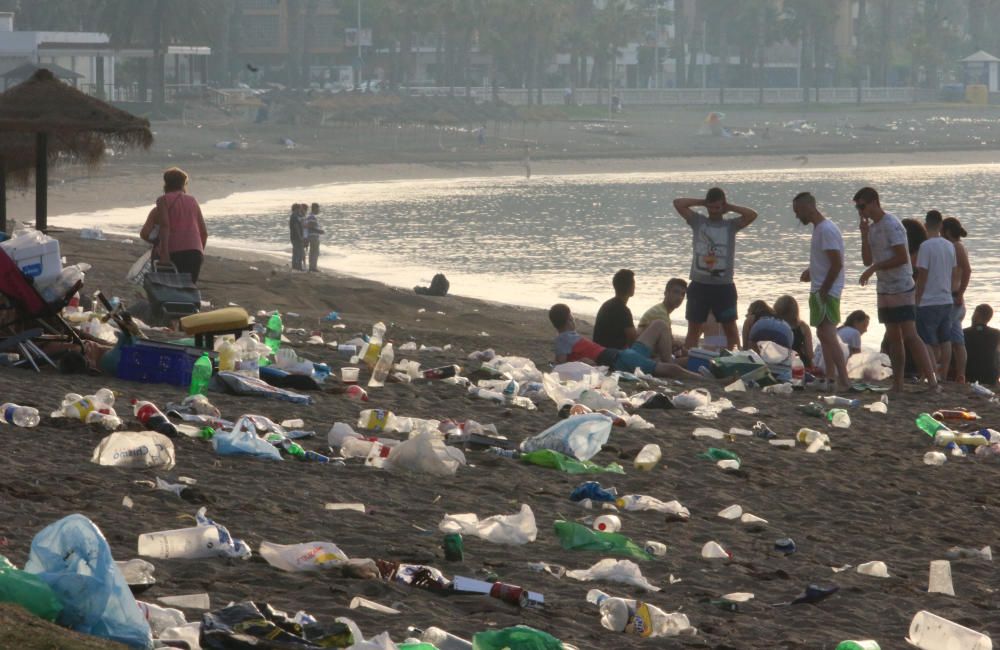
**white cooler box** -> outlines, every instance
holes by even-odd
[[[0,244],[24,274],[32,279],[38,288],[59,279],[62,269],[59,241],[55,239],[49,239],[43,242],[34,242],[19,246],[17,239],[0,243]]]

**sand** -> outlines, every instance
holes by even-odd
[[[0,511],[2,552],[19,566],[26,560],[32,536],[47,524],[70,513],[84,513],[102,529],[117,560],[135,557],[139,533],[186,526],[199,505],[255,550],[254,560],[155,560],[157,581],[147,598],[208,591],[213,607],[251,598],[290,612],[302,609],[324,621],[350,615],[368,635],[387,630],[399,641],[408,625],[436,625],[468,638],[478,630],[524,624],[543,629],[580,648],[647,648],[651,643],[602,629],[596,609],[585,602],[586,590],[596,586],[617,596],[644,597],[637,588],[581,582],[530,571],[528,561],[544,561],[580,570],[600,560],[601,554],[561,550],[551,525],[556,518],[580,519],[589,513],[567,499],[572,488],[585,480],[597,480],[622,492],[680,500],[693,513],[687,523],[669,522],[652,513],[624,513],[623,532],[638,542],[657,539],[669,547],[664,559],[639,563],[645,577],[664,590],[648,600],[667,611],[683,611],[700,631],[697,637],[656,642],[657,647],[764,648],[829,648],[846,638],[876,638],[884,648],[901,648],[911,616],[923,609],[997,636],[995,564],[970,558],[952,562],[956,597],[926,593],[928,565],[954,545],[978,547],[995,542],[998,462],[987,458],[952,459],[940,468],[922,464],[930,440],[912,424],[917,413],[936,407],[969,406],[993,426],[1000,410],[953,385],[937,396],[913,387],[891,401],[888,416],[853,410],[851,429],[830,431],[833,451],[811,455],[802,448],[781,451],[754,437],[714,443],[738,453],[744,462],[739,472],[725,472],[697,456],[711,445],[690,435],[697,426],[749,428],[760,418],[785,437],[822,423],[795,410],[817,392],[782,396],[753,393],[729,395],[737,407],[757,406],[758,416],[729,411],[710,423],[680,411],[643,411],[655,429],[641,432],[617,428],[596,462],[625,464],[627,475],[573,476],[469,451],[469,465],[447,479],[369,469],[356,460],[341,466],[219,457],[202,440],[176,439],[177,467],[168,472],[101,467],[88,462],[103,433],[84,424],[45,417],[35,430],[2,427],[8,451],[0,457]],[[215,304],[299,312],[285,326],[321,331],[325,340],[345,340],[383,319],[393,342],[454,347],[445,352],[404,354],[426,367],[465,362],[469,352],[492,346],[499,354],[528,356],[542,369],[550,363],[552,331],[543,312],[453,297],[430,298],[360,280],[321,274],[299,274],[269,262],[211,257],[202,271],[204,298]],[[277,420],[300,416],[318,435],[303,446],[327,453],[326,433],[334,422],[355,422],[361,406],[387,408],[400,415],[490,423],[517,442],[558,421],[554,403],[542,403],[538,411],[511,410],[468,397],[463,389],[437,381],[374,388],[366,405],[322,392],[311,407],[210,393],[209,398],[230,418],[257,412]],[[521,610],[484,596],[440,596],[402,585],[343,578],[331,573],[291,574],[272,567],[255,555],[260,541],[287,544],[317,540],[333,541],[350,556],[432,564],[447,574],[482,577],[488,572],[546,596],[545,610]],[[136,396],[163,404],[183,397],[181,388],[131,383],[114,378],[0,369],[4,399],[52,412],[66,392],[89,393],[104,385],[117,391],[119,405]],[[445,562],[437,525],[445,513],[514,514],[523,502],[532,507],[539,526],[538,540],[525,546],[504,546],[466,538],[464,563]],[[142,248],[119,241],[89,241],[65,231],[61,245],[68,262],[92,262],[86,288],[132,300],[137,296],[121,277]],[[196,478],[201,504],[142,487],[138,480]],[[797,597],[809,583],[838,584],[841,591],[818,605],[774,606]],[[633,455],[649,441],[662,445],[664,461],[649,474],[631,469]],[[715,513],[734,503],[770,522],[757,530],[721,519]],[[891,578],[881,579],[830,569],[875,560],[886,561]],[[736,612],[722,611],[709,601],[735,591],[753,592],[756,598]],[[396,617],[347,607],[356,594],[402,610]],[[714,539],[733,554],[732,561],[702,560],[699,549]],[[302,345],[292,336],[300,355],[342,367],[330,350]],[[324,502],[365,502],[372,514],[324,511]],[[799,550],[788,557],[773,550],[775,539],[792,536]],[[319,319],[330,310],[339,310],[347,329],[337,330]],[[128,430],[140,429],[134,418],[125,415]],[[135,502],[131,510],[121,505],[125,495]]]

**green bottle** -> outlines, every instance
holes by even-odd
[[[597,531],[578,523],[558,519],[554,524],[555,531],[563,548],[567,550],[580,550],[595,551],[607,554],[623,556],[638,560],[652,560],[653,556],[640,547],[630,538],[619,533],[609,533]]]
[[[827,410],[822,404],[815,402],[811,402],[807,404],[798,406],[798,410],[803,413],[815,417],[826,418],[827,414]]]
[[[611,473],[624,474],[622,467],[616,463],[610,463],[606,466],[601,466],[591,461],[581,461],[550,449],[542,449],[520,454],[520,460],[526,463],[548,468],[557,469],[570,474],[601,473]]]
[[[881,650],[879,644],[873,640],[864,640],[860,641],[852,640],[845,640],[838,644],[835,650]]]
[[[265,343],[271,350],[272,354],[277,353],[281,344],[281,338],[283,330],[283,323],[279,312],[275,311],[270,317],[267,324],[267,328],[265,334]]]
[[[504,629],[479,632],[473,638],[473,650],[562,650],[564,646],[560,640],[542,631],[529,627],[520,625]]]
[[[947,426],[935,419],[929,413],[921,413],[916,419],[916,425],[929,436],[933,438],[939,430],[949,431]]]
[[[735,453],[725,449],[710,447],[707,451],[699,455],[699,457],[715,461],[724,460],[734,460],[742,464],[740,457]]]
[[[207,386],[211,379],[213,370],[213,365],[208,353],[203,353],[194,364],[192,372],[189,394],[192,395],[205,393]]]

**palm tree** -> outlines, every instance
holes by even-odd
[[[811,84],[803,84],[804,89],[812,85],[818,100],[822,72],[826,67],[827,57],[833,41],[833,29],[837,16],[837,6],[827,0],[785,0],[783,10],[784,31],[791,40],[797,40],[802,45],[804,69],[807,61],[811,64]],[[808,93],[803,98],[808,102]]]

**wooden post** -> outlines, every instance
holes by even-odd
[[[36,136],[36,166],[35,175],[36,185],[35,189],[36,197],[36,229],[42,232],[47,232],[47,171],[47,148],[48,134],[40,131]]]

